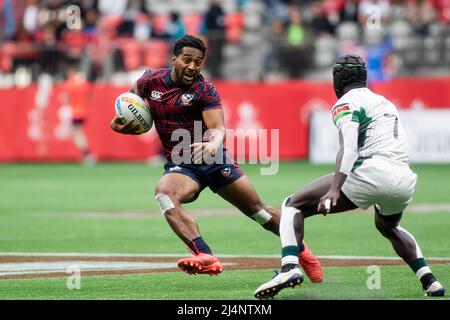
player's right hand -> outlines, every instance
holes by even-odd
[[[330,189],[320,200],[318,205],[317,212],[322,213],[324,216],[331,212],[332,208],[335,207],[340,196],[340,194],[339,190],[336,190]]]
[[[126,134],[131,134],[136,135],[140,134],[139,132],[140,126],[139,122],[135,119],[131,120],[127,123],[123,117],[119,116],[116,114],[112,120],[110,125],[112,129],[113,130],[119,133]]]

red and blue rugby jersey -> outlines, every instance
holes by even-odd
[[[215,87],[200,74],[191,86],[184,87],[176,85],[170,77],[171,69],[167,68],[154,70],[148,69],[137,82],[137,94],[143,98],[149,105],[155,126],[163,146],[166,158],[170,159],[172,150],[183,138],[172,141],[172,133],[178,129],[185,129],[189,131],[192,144],[194,141],[194,121],[202,121],[202,136],[207,129],[203,121],[202,112],[208,110],[222,108],[219,94]]]

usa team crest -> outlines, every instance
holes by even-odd
[[[190,105],[192,100],[193,100],[194,96],[193,94],[183,94],[181,97],[181,101],[182,105],[186,105],[184,106]]]

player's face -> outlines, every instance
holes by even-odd
[[[183,47],[179,55],[172,57],[173,67],[173,74],[175,83],[187,86],[192,85],[196,78],[200,73],[203,62],[204,57],[202,52],[198,49],[190,47]]]

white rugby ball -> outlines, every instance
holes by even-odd
[[[147,103],[139,96],[131,92],[127,92],[120,95],[116,98],[115,105],[116,114],[123,117],[126,122],[130,121],[133,118],[137,120],[140,125],[139,133],[141,134],[149,131],[153,124],[153,120],[151,114],[150,109]]]

